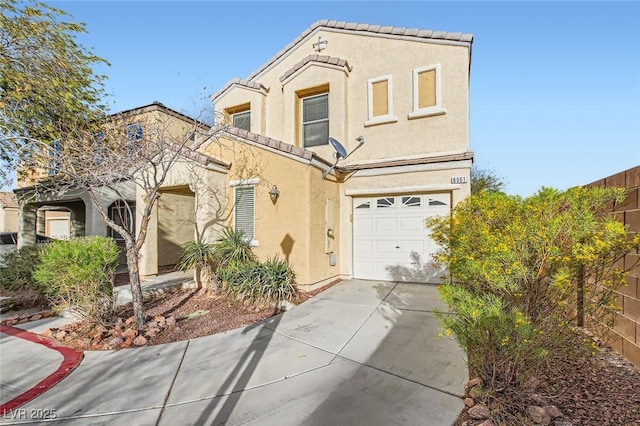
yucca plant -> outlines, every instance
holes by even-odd
[[[180,258],[178,264],[178,268],[184,271],[191,270],[195,270],[195,280],[199,288],[212,288],[217,291],[217,280],[214,272],[220,264],[220,258],[216,250],[216,245],[208,243],[198,240],[185,243],[180,254]]]
[[[244,232],[235,230],[231,228],[225,228],[222,236],[215,245],[216,250],[220,258],[221,266],[225,266],[231,263],[243,264],[251,262],[256,260],[256,257],[251,248],[250,244],[244,236]]]

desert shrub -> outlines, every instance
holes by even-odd
[[[36,268],[34,275],[35,279],[44,289],[46,295],[50,300],[55,311],[59,312],[70,308],[82,317],[90,321],[101,322],[108,321],[115,311],[115,300],[112,289],[112,280],[119,256],[118,246],[112,239],[98,236],[76,238],[66,241],[55,241],[44,247],[40,256],[40,263]]]
[[[228,265],[232,263],[241,264],[247,263],[255,261],[256,257],[249,243],[245,237],[243,231],[238,231],[231,228],[225,228],[222,236],[215,245],[215,249],[219,257],[221,265],[224,266]]]
[[[262,263],[255,260],[243,263],[239,262],[231,262],[217,271],[223,284],[224,290],[229,296],[238,300],[247,300],[258,305],[262,305],[284,300],[293,300],[297,293],[295,285],[295,274],[290,266],[284,261],[274,257]]]
[[[467,353],[471,373],[477,375],[493,390],[518,386],[541,367],[553,351],[567,351],[568,333],[573,333],[578,325],[594,330],[605,330],[597,324],[610,324],[616,311],[615,290],[625,283],[625,272],[619,266],[623,254],[640,245],[640,238],[630,239],[621,223],[595,213],[606,204],[624,198],[624,191],[610,188],[574,188],[563,192],[545,188],[528,199],[486,190],[469,198],[454,209],[450,218],[438,218],[429,221],[434,239],[443,249],[435,258],[450,273],[438,290],[451,311],[439,314],[447,334],[453,334]]]
[[[180,258],[178,264],[178,268],[183,271],[195,269],[197,285],[200,286],[210,287],[216,280],[214,273],[220,263],[220,259],[215,245],[201,241],[190,241],[185,244],[180,253]]]
[[[26,246],[16,250],[5,254],[2,259],[4,266],[0,267],[0,286],[8,290],[16,290],[20,288],[27,288],[38,289],[38,286],[33,276],[34,271],[39,262],[40,246]]]

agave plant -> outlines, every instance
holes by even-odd
[[[244,232],[235,230],[230,228],[225,228],[222,236],[215,245],[216,251],[220,258],[221,265],[226,266],[232,263],[242,265],[256,260],[256,257],[251,248],[250,244],[244,236]]]
[[[190,241],[185,243],[180,254],[180,258],[178,264],[178,268],[183,271],[190,270],[195,270],[195,276],[197,287],[217,287],[217,281],[213,271],[220,265],[220,259],[216,251],[216,245],[199,241]]]

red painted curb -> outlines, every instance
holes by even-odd
[[[70,347],[61,346],[55,341],[31,332],[5,325],[0,324],[0,332],[45,346],[58,352],[63,356],[63,361],[56,371],[42,380],[33,387],[25,392],[0,406],[0,413],[8,412],[17,408],[28,402],[50,389],[59,382],[78,366],[83,356],[82,352]]]

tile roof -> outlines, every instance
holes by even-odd
[[[451,33],[444,31],[422,30],[423,29],[375,25],[342,21],[328,20],[321,20],[314,23],[275,55],[266,63],[249,76],[247,80],[252,80],[297,44],[319,28],[333,29],[343,31],[359,32],[363,33],[388,35],[400,37],[411,37],[428,40],[438,40],[471,44],[473,40],[473,35],[471,34],[457,32]]]
[[[162,111],[169,115],[176,117],[188,122],[195,121],[198,125],[203,127],[209,129],[211,126],[197,119],[191,117],[185,114],[166,106],[160,102],[156,101],[150,104],[121,111],[112,114],[109,116],[115,118],[127,116],[133,114],[137,114],[146,112],[151,111]]]
[[[235,78],[226,83],[222,88],[210,96],[211,101],[212,100],[218,97],[230,87],[233,85],[237,85],[257,90],[263,90],[267,93],[270,89],[260,83],[255,82],[248,79]]]
[[[458,154],[443,155],[439,156],[423,157],[410,159],[381,161],[373,163],[361,164],[355,164],[335,167],[337,170],[343,172],[352,172],[360,170],[389,167],[405,166],[412,165],[426,164],[452,161],[471,160],[474,158],[474,152],[469,151],[464,153]]]
[[[16,195],[12,192],[0,192],[0,208],[17,208],[18,206]]]
[[[317,159],[322,162],[329,164],[327,161],[318,156],[312,151],[286,143],[282,142],[278,140],[231,126],[230,126],[223,131],[229,135],[239,137],[258,144],[307,160]]]
[[[348,31],[356,33],[371,34],[378,34],[393,37],[408,37],[427,40],[432,40],[438,42],[443,42],[461,43],[470,45],[473,41],[473,35],[467,33],[426,30],[414,28],[375,25],[363,23],[329,20],[320,20],[313,24],[259,68],[255,71],[246,79],[241,79],[237,78],[227,83],[219,90],[209,97],[213,102],[218,97],[232,85],[236,84],[247,87],[257,89],[263,88],[268,91],[268,88],[253,80],[261,73],[309,35],[320,28],[341,31]],[[282,81],[292,74],[287,75],[291,69],[279,80]],[[320,55],[309,55],[314,56],[325,57]]]
[[[310,62],[314,62],[325,63],[330,65],[334,65],[340,67],[344,67],[350,72],[352,68],[345,59],[323,55],[313,54],[315,55],[309,55],[301,61],[297,63],[291,68],[284,73],[279,79],[281,83],[288,78],[300,69]]]
[[[205,166],[211,164],[217,165],[229,169],[230,165],[210,156],[194,150],[186,146],[181,144],[174,143],[170,144],[171,148],[177,152],[182,156],[186,158],[194,161],[200,164]]]

